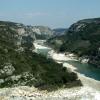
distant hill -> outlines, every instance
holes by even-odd
[[[47,39],[53,36],[53,32],[52,29],[48,28],[50,27],[44,26],[32,26],[31,28],[32,32],[34,32],[37,39]]]
[[[56,36],[60,36],[65,34],[66,33],[64,32],[68,30],[64,28],[56,28],[58,29],[53,29],[53,34]]]

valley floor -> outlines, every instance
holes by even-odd
[[[67,88],[63,88],[56,91],[49,92],[45,91],[40,91],[37,89],[33,87],[22,86],[20,87],[10,88],[6,88],[0,89],[0,100],[100,100],[100,81],[95,80],[91,78],[87,77],[84,75],[80,73],[76,72],[77,73],[80,80],[82,81],[83,85],[82,87]],[[59,63],[63,62],[62,61],[71,60],[76,60],[73,57],[65,56],[65,54],[59,54],[55,52],[51,51],[50,53],[49,51],[49,56],[50,56]],[[72,65],[65,62],[66,63],[63,63],[63,66],[67,67],[70,70],[75,72],[76,68],[77,67],[72,66]],[[38,47],[39,49],[39,44]]]

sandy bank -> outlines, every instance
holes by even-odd
[[[65,53],[58,53],[53,50],[52,50],[48,52],[48,56],[55,60],[55,61],[59,61],[58,62],[71,60],[78,61],[75,56],[76,55],[70,54],[65,55]]]
[[[22,86],[24,87],[10,88],[6,88],[0,89],[0,100],[100,100],[99,98],[100,98],[99,92],[89,87],[78,87],[67,89],[60,89],[56,91],[50,92],[49,93],[46,91],[40,91],[33,87],[28,87]]]
[[[51,48],[40,45],[36,43],[33,43],[36,50],[37,49],[51,49]]]

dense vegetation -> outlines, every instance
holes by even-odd
[[[46,58],[42,56],[32,52],[32,49],[34,49],[33,43],[34,39],[27,33],[27,35],[20,35],[17,31],[19,25],[12,23],[2,22],[1,24],[0,22],[0,32],[1,36],[0,39],[0,87],[7,87],[23,85],[34,86],[40,88],[49,89],[52,87],[53,89],[64,85],[66,86],[70,83],[69,87],[70,86],[74,83],[73,86],[77,85],[81,85],[81,83],[78,79],[76,74],[72,72],[70,72],[64,67],[62,67],[62,65],[55,63],[53,60],[49,59]],[[22,27],[22,25],[19,26]]]

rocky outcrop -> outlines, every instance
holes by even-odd
[[[44,39],[47,39],[53,36],[53,30],[46,26],[33,26],[32,29],[33,32],[36,33],[36,37],[42,39],[40,38]]]
[[[15,70],[15,68],[11,65],[13,64],[7,63],[6,62],[3,68],[3,69],[0,70],[0,77],[2,75],[3,76],[7,75],[6,76],[12,75]]]

